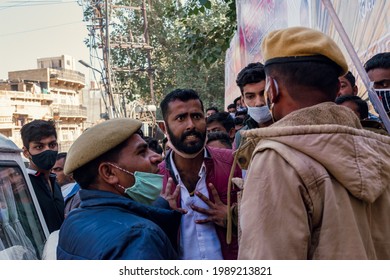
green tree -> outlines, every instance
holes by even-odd
[[[224,66],[225,52],[228,46],[235,27],[230,26],[232,19],[228,16],[231,12],[234,1],[216,0],[213,4],[209,1],[184,1],[168,0],[164,1],[150,0],[147,3],[147,13],[149,41],[153,49],[151,53],[154,82],[154,93],[157,106],[162,99],[164,95],[176,88],[192,88],[198,91],[204,103],[205,107],[213,105],[223,109],[224,99]],[[146,102],[150,102],[150,87],[147,70],[148,70],[147,53],[141,49],[117,47],[111,49],[111,63],[113,67],[114,81],[117,91],[124,95],[126,100],[142,99]],[[130,39],[134,42],[142,40],[144,23],[141,12],[137,10],[115,9],[112,15],[112,21],[110,25],[110,41],[120,44],[128,43]],[[112,1],[117,5],[140,7],[142,0],[123,0],[121,1]],[[85,14],[86,20],[93,15],[93,11],[96,7],[90,7]],[[105,12],[100,4],[99,8],[103,17]],[[114,69],[122,69],[127,71],[118,71]],[[99,41],[95,46],[99,45]]]

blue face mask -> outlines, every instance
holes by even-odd
[[[108,163],[112,166],[126,173],[134,176],[135,182],[133,186],[127,188],[120,185],[119,186],[123,188],[126,194],[131,198],[136,201],[147,205],[151,205],[159,196],[161,192],[163,183],[163,175],[153,173],[149,173],[137,171],[133,173],[120,167],[110,163]]]

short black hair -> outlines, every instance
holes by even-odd
[[[298,88],[302,86],[316,90],[320,93],[322,102],[335,100],[339,89],[339,77],[340,69],[338,65],[334,63],[321,62],[313,60],[314,61],[301,61],[266,65],[265,70],[267,76],[279,76],[278,82],[282,83],[287,87]],[[293,98],[302,98],[300,90],[297,90]]]
[[[220,112],[213,114],[206,118],[206,125],[216,122],[220,123],[225,129],[228,132],[235,126],[233,117],[227,112]]]
[[[227,111],[228,110],[232,108],[236,109],[236,105],[232,103],[233,104],[229,104],[227,107]]]
[[[235,115],[236,117],[242,115],[246,116],[248,114],[247,109],[242,109],[244,110],[240,110],[235,113]]]
[[[56,159],[57,160],[59,160],[63,158],[66,159],[67,155],[67,153],[65,152],[60,152],[62,153],[58,153]]]
[[[344,75],[344,77],[348,80],[352,87],[354,87],[356,84],[356,80],[354,75],[349,71],[348,70],[347,74]]]
[[[355,103],[358,107],[358,111],[361,119],[365,119],[368,118],[368,107],[367,102],[362,99],[358,96],[348,95],[344,95],[337,98],[336,97],[335,103],[339,105],[343,104],[344,102],[351,101]]]
[[[54,136],[57,138],[57,134],[55,124],[55,122],[51,120],[45,121],[47,120],[34,120],[24,125],[21,129],[21,136],[23,144],[26,149],[29,149],[29,143],[33,141],[39,141],[43,138]]]
[[[234,99],[233,103],[237,108],[237,103],[240,99],[241,101],[241,96],[239,96]]]
[[[212,141],[220,141],[225,147],[230,149],[232,148],[232,144],[228,134],[224,132],[220,131],[215,131],[217,132],[212,132],[208,134],[207,140],[207,144]]]
[[[217,108],[218,107],[212,106],[206,109],[206,113],[207,111],[212,110],[218,113],[219,111],[219,109]]]
[[[128,138],[113,148],[101,155],[95,159],[80,167],[73,171],[73,177],[76,182],[84,189],[88,189],[90,185],[96,182],[95,180],[97,179],[99,174],[98,168],[101,163],[106,162],[114,162],[114,163],[118,162],[121,151],[127,146]],[[138,130],[135,134],[139,134],[142,138],[143,136],[142,130]]]
[[[204,110],[203,103],[199,95],[195,90],[191,89],[175,89],[175,90],[167,94],[162,101],[161,100],[160,106],[162,113],[163,119],[166,120],[167,115],[168,111],[169,103],[178,100],[185,102],[191,100],[199,100],[201,104],[201,108],[203,112]]]
[[[236,81],[238,87],[240,88],[241,94],[243,94],[243,90],[244,86],[248,84],[257,83],[262,81],[265,80],[265,75],[264,66],[262,63],[258,62],[256,63],[251,63],[249,64],[238,73]]]
[[[389,69],[390,67],[390,52],[382,52],[384,53],[379,53],[370,58],[365,64],[364,67],[366,71],[367,72],[373,69],[381,68],[385,69]]]
[[[234,120],[234,124],[237,125],[243,125],[245,120],[244,118],[235,118]]]
[[[163,149],[156,138],[151,137],[147,136],[145,136],[144,139],[145,141],[148,145],[149,149],[150,149],[155,152],[161,155],[162,155],[163,151]]]

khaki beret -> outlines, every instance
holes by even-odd
[[[64,169],[64,173],[68,175],[77,169],[81,167],[120,144],[131,136],[141,128],[142,122],[134,119],[124,118],[119,118],[117,119],[111,119],[93,126],[85,131],[74,141],[67,154]]]
[[[306,61],[319,61],[331,63],[333,62],[340,67],[339,77],[348,72],[348,66],[344,56],[340,49],[333,39],[321,32],[316,30],[304,27],[292,27],[289,28],[272,31],[263,39],[261,46],[262,53],[266,66],[271,64],[280,63]]]

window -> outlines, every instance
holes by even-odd
[[[45,241],[45,234],[36,209],[32,197],[21,168],[15,161],[0,161],[0,259],[22,260],[26,259],[30,260],[37,259],[41,259]]]

